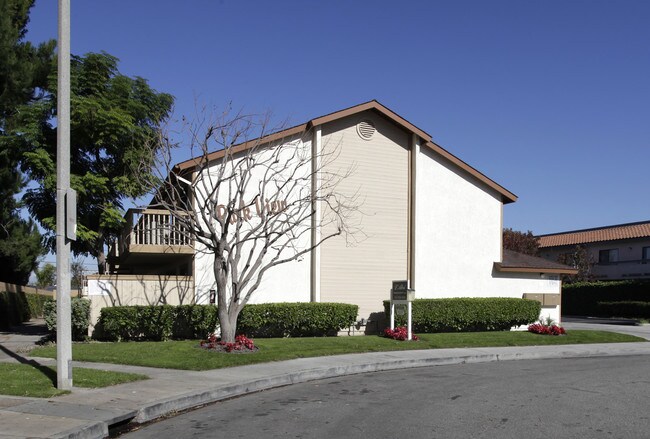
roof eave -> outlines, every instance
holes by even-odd
[[[424,144],[429,148],[449,161],[458,167],[462,169],[497,192],[502,196],[502,200],[504,204],[516,202],[518,198],[515,194],[509,191],[479,171],[435,143],[431,141]]]
[[[232,152],[237,153],[257,145],[268,143],[309,131],[314,127],[368,110],[374,110],[423,139],[424,145],[450,162],[500,194],[503,203],[507,204],[517,201],[517,196],[476,169],[433,142],[430,135],[375,100],[367,102],[315,118],[303,124],[234,146]],[[181,171],[200,166],[205,166],[224,156],[224,149],[209,154],[205,157],[192,159],[176,164],[174,169]]]
[[[494,265],[495,270],[499,272],[510,273],[534,273],[557,274],[576,275],[579,270],[575,269],[553,268],[531,267],[504,267],[500,262],[495,262]]]

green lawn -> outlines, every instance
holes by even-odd
[[[52,397],[70,392],[57,389],[56,384],[57,376],[55,367],[37,366],[25,364],[0,363],[0,394],[5,395],[36,397]],[[104,387],[148,378],[144,375],[80,368],[73,368],[73,385],[77,387],[93,388]]]
[[[565,336],[539,335],[527,332],[508,332],[422,334],[418,342],[405,342],[392,340],[378,336],[266,339],[256,339],[255,343],[260,349],[252,354],[223,353],[209,352],[198,347],[198,341],[136,342],[112,343],[73,343],[73,359],[79,361],[98,362],[190,370],[204,370],[299,358],[354,353],[419,349],[514,346],[550,345],[596,343],[639,342],[647,340],[632,336],[609,332],[572,330]],[[31,356],[55,358],[56,346],[50,346],[35,349],[31,352]]]

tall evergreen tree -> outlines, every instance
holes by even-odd
[[[41,237],[34,223],[20,217],[19,212],[21,205],[16,198],[26,184],[18,168],[22,153],[10,140],[8,135],[11,130],[19,107],[39,100],[42,96],[41,91],[51,70],[55,44],[53,40],[34,46],[24,40],[29,19],[29,11],[35,0],[0,0],[0,203],[0,281],[21,284],[27,283],[31,272],[36,268],[38,256],[42,255]]]

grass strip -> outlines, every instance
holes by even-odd
[[[56,367],[40,366],[28,364],[0,363],[0,394],[5,395],[48,398],[68,393],[70,392],[57,389],[56,384],[57,380]],[[144,375],[83,368],[73,368],[73,385],[77,387],[92,388],[105,387],[149,378]]]
[[[393,340],[377,336],[265,339],[255,339],[255,345],[260,349],[254,353],[241,354],[235,353],[228,354],[207,351],[198,347],[198,341],[135,342],[107,343],[94,342],[73,344],[73,358],[78,361],[96,362],[188,370],[205,370],[292,359],[354,353],[425,349],[476,347],[528,346],[597,343],[642,342],[647,340],[629,335],[602,331],[572,330],[565,336],[540,335],[527,332],[505,331],[499,332],[453,333],[421,334],[418,342],[406,342]],[[29,354],[33,356],[56,358],[56,346],[49,346],[35,349]]]

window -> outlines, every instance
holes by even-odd
[[[650,262],[650,246],[648,247],[643,247],[642,252],[642,263],[646,263]]]
[[[602,264],[607,264],[614,263],[618,262],[619,258],[618,249],[610,249],[606,250],[600,250],[599,253],[599,263]]]

